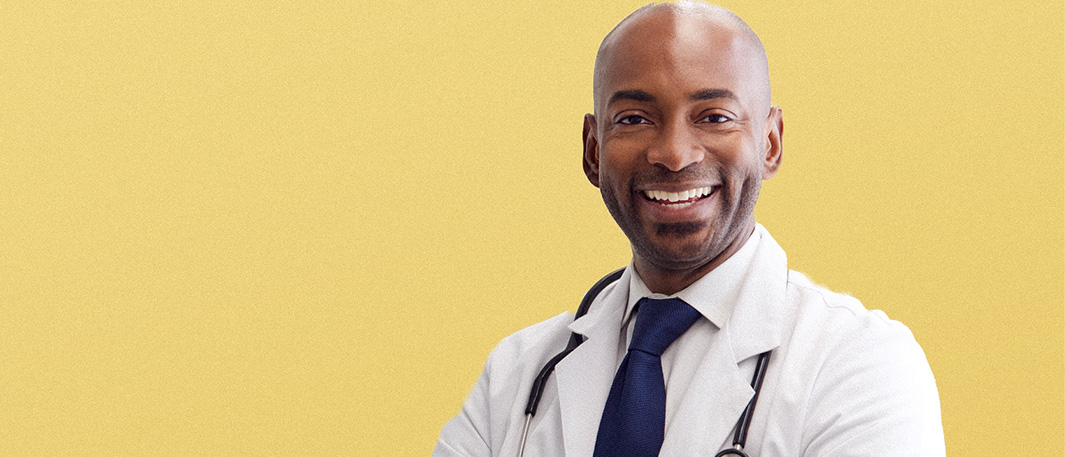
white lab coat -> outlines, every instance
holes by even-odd
[[[661,456],[710,456],[731,445],[735,423],[754,393],[750,383],[757,354],[773,349],[745,449],[753,457],[786,456],[945,456],[938,395],[925,355],[905,325],[888,319],[881,311],[868,311],[856,299],[812,285],[803,275],[787,269],[785,253],[759,225],[766,242],[760,243],[739,297],[724,326],[715,335],[665,433]],[[565,313],[508,336],[493,351],[460,414],[445,425],[433,456],[516,456],[524,423],[524,411],[532,383],[543,364],[565,347],[571,331],[583,335],[587,340],[556,366],[530,428],[525,456],[592,456],[600,418],[615,373],[622,315],[628,300],[629,270],[620,279],[601,293],[586,316],[574,321]]]

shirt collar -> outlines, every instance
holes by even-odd
[[[693,307],[720,329],[731,313],[741,291],[744,279],[766,229],[758,223],[752,234],[740,249],[724,262],[684,289],[672,295],[666,295],[651,292],[636,271],[631,260],[629,267],[631,273],[630,278],[628,303],[621,323],[628,323],[637,302],[644,297],[659,299],[668,298],[679,298]]]

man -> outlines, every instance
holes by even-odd
[[[761,353],[770,352],[743,450],[752,456],[932,456],[945,454],[937,390],[923,352],[906,327],[877,311],[868,311],[855,299],[825,290],[787,268],[785,254],[752,214],[762,180],[772,177],[781,165],[783,124],[781,108],[771,106],[767,60],[759,39],[742,20],[724,9],[695,3],[645,6],[625,19],[604,40],[597,55],[594,79],[594,115],[586,115],[584,125],[584,170],[632,245],[633,261],[618,280],[603,290],[585,315],[573,321],[564,314],[523,330],[503,340],[489,358],[461,413],[444,427],[434,456],[513,456],[522,451],[529,456],[688,455],[712,456],[732,446],[739,419],[755,395],[751,380]],[[558,363],[525,434],[525,404],[540,368],[566,345],[572,330],[584,342]]]

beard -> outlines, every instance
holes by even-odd
[[[669,172],[658,170],[633,176],[624,188],[618,189],[608,185],[601,186],[601,193],[609,212],[629,240],[635,255],[662,269],[673,270],[690,269],[710,262],[722,254],[739,237],[753,217],[753,210],[760,191],[761,177],[751,174],[744,176],[742,182],[736,183],[717,177],[725,174],[711,168],[699,170]],[[705,220],[665,223],[645,223],[638,210],[643,195],[633,190],[647,183],[709,181],[722,183],[715,191],[720,204],[718,211]]]

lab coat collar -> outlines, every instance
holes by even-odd
[[[738,251],[721,264],[682,290],[672,295],[666,295],[651,292],[635,269],[631,261],[628,268],[635,272],[630,277],[630,292],[626,309],[622,322],[627,324],[639,300],[645,297],[660,299],[669,298],[679,298],[694,308],[718,328],[723,327],[740,295],[741,287],[762,238],[762,232],[754,230]]]

